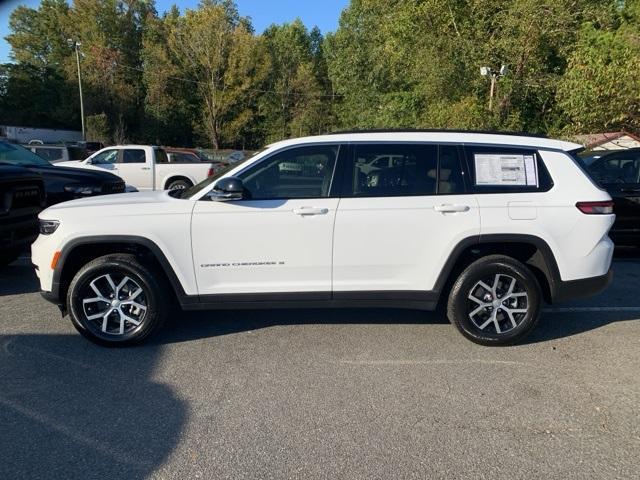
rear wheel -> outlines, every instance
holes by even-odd
[[[463,335],[476,343],[484,345],[510,345],[518,342],[531,332],[537,323],[540,313],[542,296],[540,287],[533,273],[522,263],[510,257],[499,255],[491,255],[483,258],[471,264],[463,271],[454,284],[448,300],[448,317]]]
[[[165,319],[167,291],[162,273],[140,262],[134,255],[124,254],[111,254],[96,259],[83,266],[72,280],[67,295],[67,305],[73,325],[83,336],[96,343],[108,346],[125,346],[141,342],[159,329]]]
[[[185,179],[176,179],[170,181],[167,186],[167,190],[180,190],[189,188],[193,186],[191,182]]]

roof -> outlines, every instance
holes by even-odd
[[[593,149],[610,142],[616,145],[616,141],[625,137],[629,137],[630,139],[640,143],[640,137],[626,131],[617,131],[615,132],[605,132],[580,135],[576,135],[573,139],[582,144],[588,149]],[[624,148],[622,145],[620,148]]]
[[[371,141],[398,142],[425,142],[448,143],[452,142],[470,144],[498,145],[519,146],[555,150],[569,151],[584,148],[581,144],[531,135],[523,134],[506,133],[502,132],[498,133],[462,131],[434,130],[397,131],[379,131],[340,132],[331,134],[290,139],[275,143],[270,147],[282,147],[308,143],[325,143]]]

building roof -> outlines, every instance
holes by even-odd
[[[285,140],[275,143],[270,147],[283,147],[306,143],[327,143],[369,141],[402,142],[424,142],[447,143],[452,142],[470,144],[499,145],[518,146],[557,150],[569,151],[583,148],[581,144],[560,140],[551,139],[544,137],[524,134],[504,133],[437,130],[394,131],[375,131],[341,132],[338,133]]]
[[[605,132],[581,135],[577,135],[572,139],[584,145],[587,150],[595,149],[604,145],[611,143],[610,149],[614,149],[629,148],[629,141],[632,143],[637,141],[640,146],[640,137],[625,131],[618,131],[614,132]]]

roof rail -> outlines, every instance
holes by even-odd
[[[549,138],[548,136],[541,134],[535,134],[523,132],[488,130],[473,130],[451,129],[422,129],[400,128],[394,129],[357,129],[329,132],[328,135],[330,135],[364,133],[461,133],[484,134],[504,135],[513,136],[521,136],[537,138]]]

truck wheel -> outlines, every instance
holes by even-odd
[[[191,182],[185,179],[175,179],[177,180],[172,180],[168,183],[167,188],[167,190],[180,190],[184,189],[189,188],[193,186]]]
[[[467,267],[456,280],[449,296],[447,312],[450,320],[465,337],[478,344],[491,346],[512,345],[521,340],[533,330],[539,318],[542,298],[540,286],[534,274],[522,263],[512,258],[501,255],[490,255],[476,261]]]
[[[167,310],[167,285],[161,272],[140,262],[133,254],[110,254],[93,260],[82,267],[72,280],[67,295],[67,307],[74,327],[84,336],[93,342],[106,346],[126,346],[139,343],[158,330],[164,322]]]

